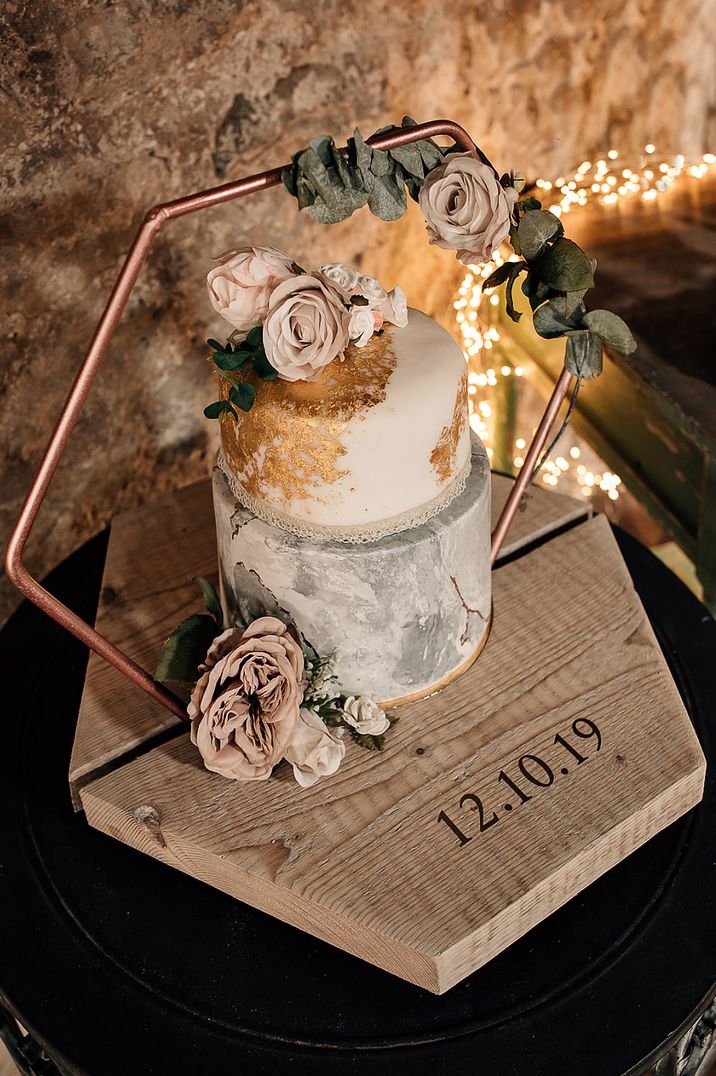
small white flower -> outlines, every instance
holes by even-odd
[[[356,289],[357,293],[367,299],[370,307],[380,307],[383,302],[388,298],[387,292],[376,279],[366,275],[360,274],[358,277],[358,281]]]
[[[331,263],[319,267],[318,274],[337,291],[346,302],[350,300],[351,296],[360,292],[359,286],[360,274],[356,271],[339,263]]]
[[[369,306],[353,306],[350,316],[349,327],[349,336],[350,340],[356,347],[361,348],[367,344],[373,335],[375,327],[375,322],[373,312]]]
[[[345,744],[331,734],[323,721],[312,711],[304,707],[300,711],[300,718],[292,740],[284,756],[292,766],[296,781],[304,788],[312,787],[321,777],[332,775],[338,770],[345,754]]]
[[[381,735],[389,729],[390,723],[385,713],[376,702],[365,696],[355,697],[351,696],[345,699],[343,710],[345,722],[353,727],[359,735]]]
[[[387,294],[384,301],[380,304],[379,308],[383,315],[386,322],[391,323],[399,327],[403,327],[407,325],[408,319],[407,302],[406,297],[401,287],[396,286],[391,292]]]

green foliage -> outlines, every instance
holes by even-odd
[[[308,147],[292,156],[292,165],[281,174],[285,187],[298,201],[299,209],[305,208],[313,218],[322,223],[338,223],[366,204],[376,216],[386,221],[397,220],[406,210],[406,191],[416,201],[427,173],[441,163],[448,150],[441,149],[431,139],[424,139],[386,151],[371,148],[356,128],[353,138],[348,141],[348,152],[344,158],[330,136],[322,136],[311,141]],[[378,135],[416,125],[414,119],[405,116],[400,127],[393,125],[377,130]]]
[[[207,609],[220,629],[223,627],[223,615],[219,598],[216,590],[212,583],[203,577],[197,576],[192,579],[199,587],[204,598]]]
[[[602,370],[602,344],[598,337],[586,329],[572,334],[568,337],[565,358],[565,365],[568,370],[582,380],[598,377]]]
[[[205,577],[197,576],[192,580],[197,584],[203,595],[208,614],[193,614],[178,625],[163,645],[155,674],[155,680],[169,682],[191,687],[197,680],[198,666],[203,660],[214,639],[223,628],[223,615],[218,595],[214,586]]]
[[[584,301],[585,294],[594,283],[595,264],[575,242],[565,237],[562,222],[556,215],[542,209],[539,200],[529,197],[519,202],[515,208],[515,221],[510,231],[510,243],[520,259],[506,262],[493,271],[483,284],[485,291],[506,283],[506,311],[517,322],[521,315],[515,308],[513,297],[514,284],[520,274],[526,273],[520,288],[530,304],[535,330],[546,339],[566,337],[565,366],[582,381],[597,376],[602,372],[602,349],[605,345],[625,355],[634,351],[637,345],[625,322],[612,312],[604,310],[588,311]]]
[[[256,395],[256,389],[250,383],[239,380],[238,376],[248,363],[252,363],[261,380],[272,380],[278,377],[278,372],[268,361],[263,344],[263,326],[256,326],[250,330],[245,339],[239,342],[228,341],[224,346],[214,339],[206,341],[213,351],[212,360],[219,374],[231,386],[228,400],[219,400],[208,405],[204,410],[205,417],[209,419],[218,419],[223,414],[231,414],[234,419],[238,421],[238,414],[236,408],[247,413],[253,405]]]
[[[385,737],[390,730],[397,722],[398,718],[388,713],[386,715],[390,724],[389,729],[384,733],[377,735],[360,734],[353,728],[349,726],[351,737],[357,744],[367,750],[376,751],[383,750],[385,743]]]
[[[609,347],[624,354],[631,354],[636,348],[636,343],[626,323],[617,315],[609,311],[597,309],[586,313],[583,319],[588,328],[605,344]]]
[[[192,684],[197,680],[198,666],[204,658],[217,632],[217,625],[213,616],[194,614],[182,622],[172,633],[163,645],[154,678],[159,681],[186,684]]]

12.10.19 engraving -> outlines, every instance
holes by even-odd
[[[517,773],[510,774],[502,769],[495,780],[516,795],[517,801],[508,800],[503,805],[503,815],[496,810],[486,811],[481,797],[469,792],[462,796],[459,802],[460,809],[469,809],[477,814],[478,833],[482,833],[499,823],[502,817],[533,798],[535,794],[534,788],[547,788],[555,782],[555,766],[559,766],[559,773],[566,776],[570,771],[570,765],[578,767],[588,760],[588,756],[580,753],[562,734],[557,733],[553,742],[562,752],[561,759],[546,761],[536,754],[528,753],[521,756],[515,763]],[[578,718],[572,722],[571,732],[581,740],[595,739],[597,752],[601,749],[602,741],[601,734],[595,722],[585,718]],[[462,847],[477,835],[465,833],[445,811],[441,809],[436,821],[445,823]],[[533,786],[531,793],[525,792],[525,781]]]

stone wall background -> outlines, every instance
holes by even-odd
[[[4,544],[64,398],[139,221],[150,205],[282,162],[318,132],[346,136],[357,123],[365,134],[408,113],[420,120],[443,116],[461,121],[500,167],[516,166],[528,176],[550,177],[611,144],[633,151],[650,141],[667,151],[699,152],[716,146],[716,0],[342,0],[212,0],[5,0],[0,5],[2,84],[0,118],[4,147],[0,226],[4,249],[0,292],[5,338],[1,364],[0,457],[0,539]],[[41,574],[125,506],[203,475],[209,466],[212,432],[200,413],[213,391],[201,352],[205,336],[221,332],[205,298],[203,280],[211,255],[246,240],[281,246],[308,263],[339,260],[362,266],[389,286],[402,282],[412,303],[434,314],[444,311],[461,269],[448,253],[428,248],[417,206],[391,226],[376,221],[366,210],[331,230],[298,215],[293,200],[279,190],[169,224],[141,276],[34,532],[27,562]],[[0,619],[16,599],[6,580],[0,590]]]

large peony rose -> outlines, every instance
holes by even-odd
[[[201,753],[207,769],[236,780],[260,780],[268,778],[274,766],[284,755],[296,731],[305,682],[303,653],[299,642],[290,629],[276,618],[264,617],[256,620],[244,631],[235,627],[221,634],[213,643],[200,670],[202,674],[192,694],[188,710],[192,722],[191,737]]]
[[[296,781],[304,788],[312,787],[321,777],[332,775],[338,770],[345,753],[345,746],[341,740],[331,734],[323,721],[313,711],[303,708],[300,712],[300,718],[293,738],[285,754],[287,761],[291,763]]]
[[[511,214],[517,194],[514,188],[503,188],[491,168],[468,153],[450,154],[444,163],[428,173],[419,196],[420,207],[426,220],[430,241],[446,249],[456,249],[458,259],[466,263],[483,263],[489,260],[494,252],[507,237],[511,224]]]
[[[262,323],[267,314],[270,295],[276,284],[292,276],[292,260],[285,254],[273,248],[257,247],[246,247],[222,254],[222,262],[208,273],[207,286],[210,300],[216,311],[239,332],[246,333],[252,328]]]
[[[278,285],[271,295],[268,313],[263,325],[263,340],[266,356],[281,378],[291,381],[316,381],[324,367],[344,351],[349,339],[349,314],[337,293],[321,279],[303,273]]]

